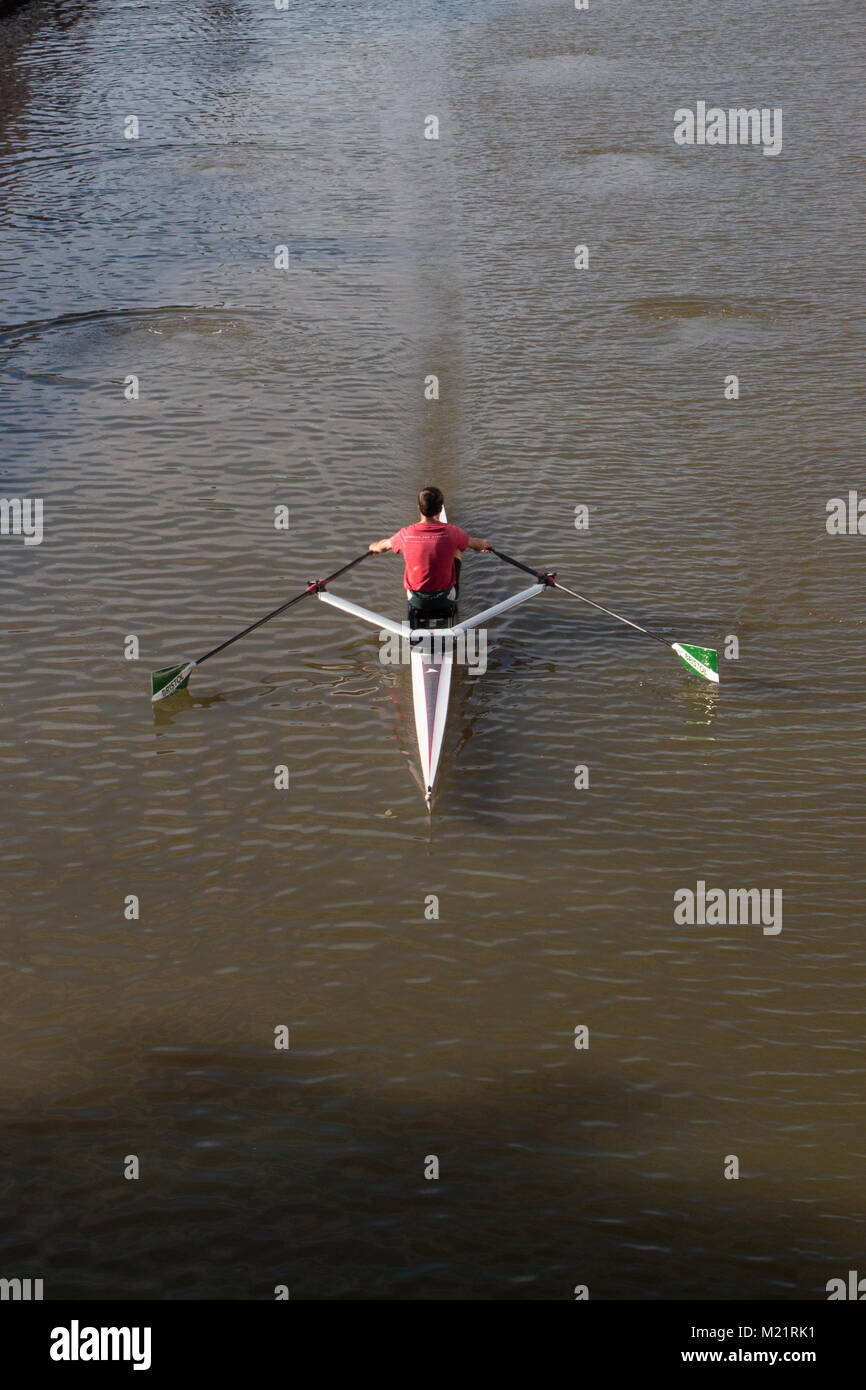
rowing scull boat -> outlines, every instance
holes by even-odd
[[[454,640],[426,639],[422,636],[412,649],[410,657],[414,715],[426,806],[430,809],[445,735],[454,659]],[[443,505],[440,521],[447,523],[447,515]],[[415,633],[424,633],[425,628],[418,628]]]
[[[403,625],[332,593],[321,585],[316,591],[317,597],[326,604],[370,624],[380,630],[409,641],[415,723],[424,785],[425,799],[429,807],[432,800],[445,732],[456,643],[460,635],[544,592],[549,585],[539,582],[451,627],[439,629],[409,629],[408,623]]]
[[[384,631],[409,640],[414,715],[425,802],[431,808],[444,740],[450,696],[456,645],[459,635],[543,592],[547,585],[539,582],[464,621],[445,628],[418,628],[410,631],[408,624],[400,625],[374,612],[334,594],[324,587],[317,588],[317,596],[321,601]],[[443,507],[442,520],[446,519]]]
[[[429,637],[422,635],[422,643],[429,643],[430,649],[413,650],[411,656],[413,675],[413,694],[417,735],[424,782],[425,800],[430,810],[444,737],[456,643],[462,634],[543,593],[548,586],[539,582],[449,628],[434,630]]]
[[[427,808],[431,807],[444,739],[454,662],[464,633],[553,587],[672,649],[686,667],[710,682],[718,683],[718,654],[714,649],[675,642],[626,618],[613,610],[561,584],[554,573],[539,571],[493,548],[491,552],[510,565],[534,577],[535,582],[527,588],[461,622],[442,628],[410,628],[408,623],[401,624],[328,591],[329,583],[370,557],[370,549],[349,562],[324,579],[311,581],[302,591],[195,660],[151,672],[152,702],[161,701],[187,687],[192,670],[313,594],[323,602],[409,643],[415,723]]]

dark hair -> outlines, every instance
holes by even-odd
[[[419,508],[423,516],[427,518],[433,518],[440,513],[444,505],[444,496],[439,488],[430,486],[422,489],[419,494],[418,501]]]

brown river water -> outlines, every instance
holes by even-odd
[[[0,537],[0,775],[2,779],[0,1275],[43,1277],[46,1298],[268,1299],[284,1283],[294,1299],[571,1299],[578,1284],[598,1299],[824,1299],[826,1282],[864,1264],[864,564],[866,536],[827,534],[827,501],[866,486],[862,465],[864,158],[858,127],[866,32],[855,5],[720,1],[593,2],[588,13],[551,0],[298,0],[294,4],[35,0],[0,16],[0,497],[44,500],[43,543]],[[379,663],[377,633],[309,599],[196,671],[188,692],[152,707],[149,670],[199,655],[411,519],[418,486],[440,484],[452,519],[655,632],[720,649],[720,686],[693,678],[665,648],[562,594],[547,593],[490,626],[487,673],[457,673],[434,814],[420,795],[408,672]],[[703,101],[784,109],[783,151],[676,146],[673,111]],[[782,893],[782,924],[677,922],[674,894],[698,886]],[[334,591],[400,619],[400,562],[381,556],[350,572]],[[492,556],[470,555],[463,568],[462,613],[497,602],[524,582]]]

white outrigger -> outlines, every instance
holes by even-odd
[[[152,672],[152,702],[160,701],[186,687],[193,669],[313,593],[324,603],[409,643],[414,713],[426,806],[431,808],[444,740],[456,648],[462,635],[543,593],[548,587],[560,590],[671,648],[689,670],[715,683],[719,683],[717,652],[713,649],[674,642],[626,618],[559,583],[555,574],[536,570],[495,549],[491,550],[498,558],[533,577],[535,583],[467,619],[444,626],[410,628],[409,622],[399,623],[329,591],[329,583],[370,556],[368,550],[322,580],[311,581],[303,591],[196,660]]]

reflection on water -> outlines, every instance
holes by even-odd
[[[43,497],[47,532],[39,548],[1,539],[4,680],[0,702],[7,1040],[2,1092],[6,1153],[5,1265],[59,1296],[270,1298],[278,1281],[303,1298],[568,1298],[579,1280],[598,1298],[816,1298],[847,1263],[859,1189],[863,654],[857,538],[826,538],[824,503],[857,484],[853,400],[863,381],[853,164],[845,150],[832,161],[814,113],[833,110],[836,136],[855,127],[863,57],[836,0],[823,7],[821,30],[791,26],[788,6],[702,6],[698,26],[670,1],[580,14],[544,3],[295,3],[285,14],[249,4],[32,4],[0,18],[0,336],[3,496]],[[692,678],[656,644],[573,601],[539,600],[491,625],[488,672],[457,676],[434,815],[420,796],[408,674],[379,667],[374,634],[302,604],[197,670],[190,691],[151,707],[148,670],[205,651],[410,518],[419,485],[439,481],[455,519],[648,628],[723,650],[729,634],[741,642],[717,689]],[[718,83],[770,100],[796,80],[798,109],[779,160],[672,146],[672,110],[705,87],[709,53]],[[698,881],[783,890],[785,928],[774,940],[739,928],[679,928],[673,921],[674,889]],[[340,592],[385,614],[402,615],[399,562],[385,556],[346,577]],[[490,556],[468,557],[460,596],[468,614],[511,593],[512,576]],[[111,1154],[139,1151],[150,1178],[116,1200]],[[738,1151],[749,1179],[720,1182],[722,1156]],[[428,1152],[444,1159],[437,1190],[422,1178]],[[573,246],[590,245],[590,271],[573,270]],[[440,141],[422,138],[428,113],[440,114]],[[291,1028],[290,1052],[273,1051],[277,1025]],[[740,401],[723,398],[730,372],[741,377]],[[590,531],[574,531],[576,506],[589,507]],[[576,1025],[590,1028],[590,1050],[574,1050]],[[128,114],[139,115],[140,140],[123,139]]]

